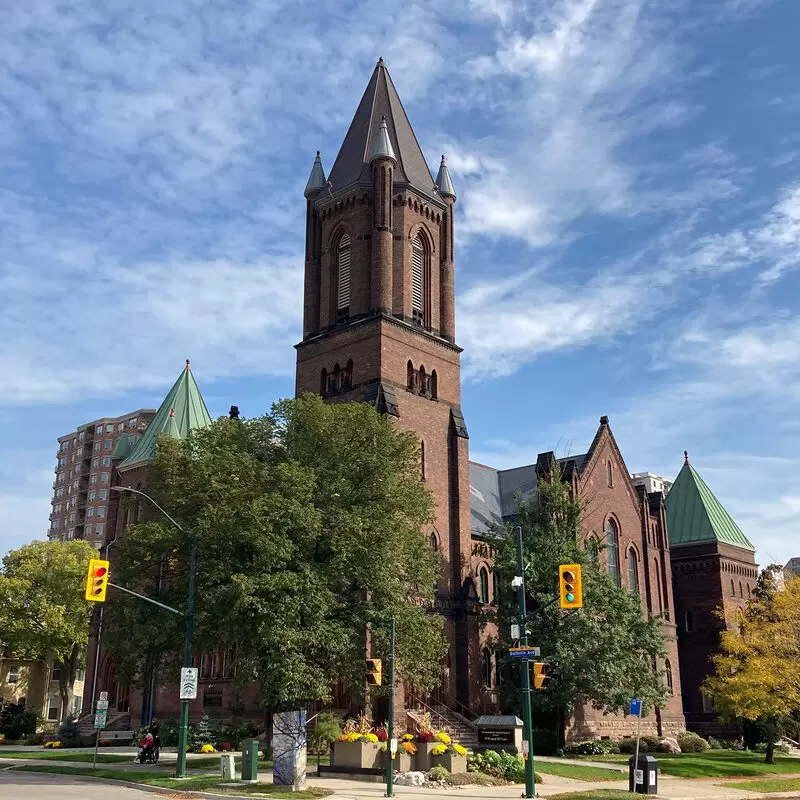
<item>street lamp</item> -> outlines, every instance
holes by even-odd
[[[190,562],[188,596],[186,618],[186,636],[184,666],[190,668],[192,664],[192,642],[195,611],[195,593],[197,562],[197,541],[196,536],[193,532],[190,537]],[[187,777],[186,759],[188,732],[189,699],[182,699],[176,771],[176,777],[181,778]],[[127,487],[116,486],[111,487],[111,491],[126,492],[139,495],[145,498],[169,520],[181,533],[185,534],[184,530],[173,517],[166,512],[153,498],[140,490]]]

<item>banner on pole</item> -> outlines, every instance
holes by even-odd
[[[641,716],[641,699],[631,699],[630,702],[629,714],[632,716]]]

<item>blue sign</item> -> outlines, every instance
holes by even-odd
[[[540,647],[518,647],[518,648],[509,648],[509,655],[513,657],[530,658],[535,658],[540,656]]]
[[[630,702],[629,714],[633,716],[641,716],[641,699],[632,699]]]

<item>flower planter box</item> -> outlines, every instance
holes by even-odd
[[[431,766],[435,766],[440,765],[446,768],[452,774],[463,773],[467,773],[467,760],[466,756],[455,754],[447,754],[439,756],[430,756]]]
[[[395,754],[395,758],[393,760],[393,772],[406,772],[411,771],[412,765],[412,756],[403,751],[400,751]],[[389,753],[380,753],[379,766],[385,770],[386,764],[386,758],[389,757]]]
[[[425,772],[429,771],[433,765],[432,760],[431,751],[441,742],[436,741],[428,743],[422,742],[417,742],[417,752],[413,758],[414,770]]]
[[[346,742],[337,742],[333,746],[333,764],[337,767],[374,768],[378,766],[380,743]]]

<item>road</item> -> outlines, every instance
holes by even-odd
[[[160,795],[148,794],[132,788],[112,786],[98,781],[84,780],[63,775],[14,772],[0,769],[0,800],[73,800],[145,800],[149,797],[156,798]]]

